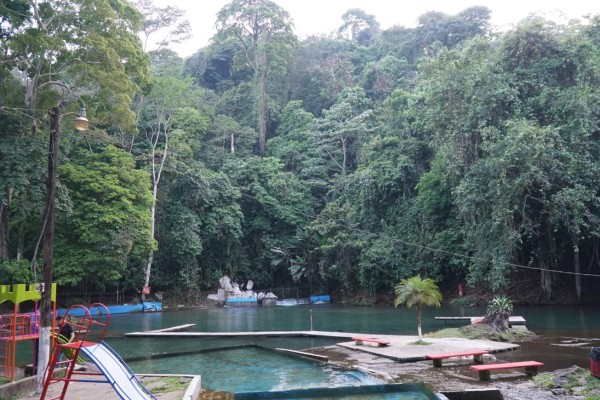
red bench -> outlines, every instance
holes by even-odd
[[[483,364],[483,360],[482,355],[490,353],[486,350],[474,350],[470,351],[458,352],[451,353],[431,354],[424,356],[428,359],[433,360],[433,367],[442,367],[442,360],[447,358],[469,356],[473,356],[474,364]]]
[[[495,370],[509,369],[518,368],[525,368],[525,373],[531,376],[537,374],[537,368],[543,366],[544,364],[540,362],[534,361],[523,361],[517,362],[496,364],[474,365],[469,367],[473,370],[478,371],[480,380],[490,380],[490,371]]]
[[[352,340],[354,340],[356,345],[363,345],[365,341],[366,342],[369,342],[374,343],[378,345],[378,347],[384,347],[389,345],[390,343],[389,341],[377,339],[361,337],[353,337]]]

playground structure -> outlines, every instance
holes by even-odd
[[[74,332],[74,337],[72,341],[67,343],[54,342],[50,360],[45,372],[43,390],[39,399],[44,400],[48,394],[49,386],[53,384],[63,384],[60,395],[51,399],[65,399],[70,382],[82,382],[109,383],[121,398],[127,400],[149,400],[155,398],[142,384],[115,351],[102,341],[106,335],[110,321],[110,314],[108,308],[102,304],[96,303],[88,307],[80,305],[71,306],[64,315],[61,323],[60,328],[69,322]],[[100,373],[95,372],[77,371],[76,366],[81,354],[97,366]],[[104,380],[84,378],[91,376],[104,376]],[[94,338],[97,342],[87,341],[89,336]],[[90,313],[90,309],[94,310],[94,316]],[[58,369],[63,369],[61,373],[56,373]],[[103,320],[94,319],[95,315]],[[71,318],[76,314],[78,318]]]
[[[41,293],[38,288],[32,285],[20,284],[14,285],[0,285],[0,304],[10,301],[13,305],[13,314],[8,314],[0,315],[0,365],[2,369],[2,376],[12,382],[15,380],[16,356],[17,342],[32,341],[33,352],[34,356],[33,364],[35,369],[36,362],[35,358],[36,354],[35,348],[39,337],[39,330],[40,314],[37,306],[41,298]],[[27,301],[34,301],[34,311],[24,313],[20,312],[20,305]],[[52,284],[51,299],[54,311],[56,308],[56,284]]]

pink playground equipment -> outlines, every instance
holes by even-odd
[[[55,340],[49,362],[45,372],[43,390],[39,399],[44,400],[50,395],[49,388],[51,384],[63,384],[59,394],[51,399],[65,399],[70,382],[82,382],[109,383],[122,400],[152,400],[156,399],[144,386],[114,350],[104,342],[110,320],[110,314],[108,308],[102,304],[96,303],[87,308],[81,305],[71,306],[64,315],[60,327],[61,328],[68,322],[74,330],[74,336],[71,342],[62,342]],[[77,371],[76,366],[81,356],[95,364],[99,372]],[[61,373],[54,373],[59,369],[64,369]],[[95,316],[102,318],[102,320],[94,319]],[[89,338],[97,341],[88,341]]]
[[[35,356],[36,352],[35,350],[36,342],[39,336],[39,318],[38,303],[41,299],[41,293],[35,285],[17,284],[13,285],[0,285],[0,304],[10,301],[13,305],[13,314],[0,314],[0,367],[2,368],[1,375],[13,382],[15,381],[16,356],[17,342],[32,340],[34,358],[33,363],[34,369],[36,364]],[[20,304],[28,301],[34,301],[34,311],[24,313],[20,312]],[[51,298],[54,311],[56,310],[56,286],[55,282],[52,286]]]
[[[98,303],[94,303],[88,308],[82,305],[73,305],[67,309],[58,328],[62,329],[64,325],[70,324],[74,334],[72,341],[62,342],[58,340],[58,334],[52,344],[50,360],[45,372],[44,379],[43,391],[40,398],[45,399],[49,385],[57,383],[63,383],[60,399],[64,398],[70,382],[78,380],[71,378],[76,374],[87,374],[89,373],[75,371],[76,364],[80,356],[81,344],[85,342],[90,332],[99,341],[103,340],[106,334],[110,320],[110,314],[108,309],[105,305]],[[90,312],[90,308],[95,308],[98,316],[106,315],[106,320],[102,322],[94,319]],[[65,373],[55,377],[54,370],[65,368]]]

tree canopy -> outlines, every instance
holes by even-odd
[[[39,280],[36,261],[42,229],[48,108],[59,106],[63,117],[57,190],[56,275],[59,282],[76,290],[90,290],[117,283],[132,291],[148,285],[155,289],[197,291],[213,287],[224,273],[239,282],[251,279],[262,289],[294,286],[329,292],[362,305],[400,294],[396,284],[417,276],[430,276],[443,290],[461,284],[474,301],[494,295],[530,302],[550,302],[567,297],[582,302],[597,292],[600,265],[600,15],[562,25],[532,15],[509,30],[493,32],[487,7],[474,6],[453,15],[431,10],[420,17],[415,28],[399,26],[383,29],[374,17],[359,9],[348,9],[335,32],[301,39],[295,35],[292,15],[269,0],[232,0],[217,13],[212,41],[184,60],[168,47],[187,36],[187,24],[180,9],[156,7],[151,1],[102,0],[4,1],[0,25],[0,276],[4,283]],[[71,131],[72,114],[85,105],[93,129],[77,136]],[[140,37],[160,43],[160,48],[146,53]]]

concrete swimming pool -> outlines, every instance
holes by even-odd
[[[421,384],[388,384],[362,371],[342,367],[283,353],[256,345],[245,345],[233,347],[202,350],[186,353],[165,354],[128,360],[129,364],[134,371],[139,368],[149,369],[156,373],[184,373],[201,375],[203,389],[235,393],[235,400],[268,399],[326,399],[363,400],[380,399],[431,400],[440,398],[428,386]]]
[[[202,375],[202,388],[230,392],[287,390],[314,387],[334,387],[379,384],[383,382],[365,373],[291,355],[280,353],[273,350],[254,345],[245,345],[237,347],[203,350],[186,354],[178,353],[128,360],[128,364],[134,372],[151,371],[155,373],[187,374]]]

